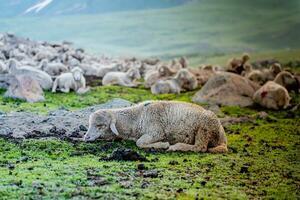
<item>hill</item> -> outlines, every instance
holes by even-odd
[[[0,32],[13,32],[19,35],[39,40],[59,41],[66,40],[72,41],[78,46],[83,47],[94,53],[127,56],[155,56],[167,59],[183,55],[193,59],[192,63],[208,60],[215,57],[221,57],[227,54],[233,54],[243,52],[286,51],[300,48],[300,25],[299,21],[300,15],[300,6],[297,0],[284,1],[278,0],[255,1],[237,0],[201,0],[175,7],[163,9],[139,10],[98,14],[54,16],[39,16],[4,18],[0,19]]]

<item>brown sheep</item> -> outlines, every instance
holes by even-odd
[[[274,82],[275,82],[281,85],[286,88],[289,92],[292,91],[296,91],[294,92],[299,93],[299,83],[296,77],[294,77],[291,73],[286,71],[282,71],[275,77]]]
[[[230,59],[227,66],[227,70],[226,71],[235,73],[240,74],[244,71],[244,65],[249,61],[250,57],[247,53],[245,53],[243,54],[241,59],[237,58]]]

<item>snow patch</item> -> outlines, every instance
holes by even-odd
[[[29,8],[25,11],[25,14],[32,12],[38,13],[39,12],[46,7],[52,2],[54,1],[52,0],[44,0],[42,1],[41,1],[33,6]]]

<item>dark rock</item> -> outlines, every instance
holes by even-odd
[[[110,156],[105,158],[99,159],[102,160],[109,161],[113,160],[120,161],[147,161],[147,159],[143,156],[138,153],[137,152],[130,149],[127,149],[119,148],[115,150],[114,150]]]

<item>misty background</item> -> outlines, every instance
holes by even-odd
[[[168,59],[180,56],[186,56],[195,62],[206,62],[212,57],[243,52],[249,52],[290,51],[300,49],[300,0],[254,0],[250,1],[242,0],[117,0],[0,0],[0,32],[8,32],[33,39],[53,42],[70,41],[76,46],[85,48],[88,52],[116,56],[158,57]]]

